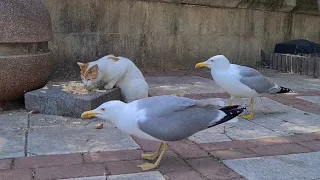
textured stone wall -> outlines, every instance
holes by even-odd
[[[253,66],[258,64],[261,59],[261,54],[266,54],[266,60],[271,53],[276,43],[292,39],[303,38],[320,43],[320,19],[317,0],[221,0],[148,0],[141,1],[132,0],[43,0],[51,13],[54,37],[50,47],[54,52],[54,57],[56,64],[56,77],[69,76],[78,76],[77,61],[88,62],[110,53],[129,57],[141,68],[159,69],[180,68],[193,68],[195,63],[217,54],[225,54],[232,62]]]

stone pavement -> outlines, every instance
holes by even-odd
[[[176,180],[193,179],[296,179],[319,179],[320,166],[316,165],[320,163],[320,106],[320,79],[313,79],[308,77],[278,73],[274,75],[272,70],[263,70],[261,71],[280,85],[290,87],[296,92],[286,95],[270,95],[260,98],[256,98],[255,119],[251,121],[239,119],[239,122],[222,124],[198,133],[183,141],[170,143],[170,149],[162,161],[160,167],[152,171],[143,172],[135,166],[146,161],[140,159],[140,153],[144,151],[154,151],[158,144],[154,142],[139,139],[122,133],[111,124],[104,122],[105,127],[101,129],[95,129],[96,124],[103,121],[97,119],[89,120],[51,115],[35,114],[29,114],[25,110],[5,111],[0,114],[0,180],[14,179],[66,179],[83,180],[122,179],[126,180],[139,179],[145,180],[170,179]],[[154,72],[146,73],[151,88],[150,95],[175,94],[197,99],[204,98],[220,97],[226,101],[228,97],[210,78],[209,73],[204,71],[173,71],[169,72]],[[234,103],[249,104],[248,100],[240,99]]]

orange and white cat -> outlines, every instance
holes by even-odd
[[[81,72],[81,79],[85,86],[89,89],[95,87],[100,81],[107,84],[103,87],[106,89],[111,89],[115,86],[120,88],[122,94],[126,102],[130,102],[135,100],[144,98],[148,97],[149,86],[140,70],[138,68],[132,61],[127,58],[123,57],[116,57],[113,55],[107,55],[97,60],[88,63],[84,63],[78,62]]]

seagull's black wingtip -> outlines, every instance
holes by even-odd
[[[281,85],[280,87],[279,85],[280,89],[277,93],[282,94],[280,93],[285,93],[294,92],[292,89],[283,87]]]
[[[209,128],[215,126],[228,121],[236,117],[242,113],[246,108],[246,107],[237,108],[241,105],[236,105],[234,106],[227,106],[220,109],[222,111],[226,114],[226,116],[220,120],[214,123],[215,124],[209,124],[211,125],[207,127]]]

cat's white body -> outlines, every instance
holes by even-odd
[[[101,58],[95,61],[90,62],[87,69],[95,65],[98,65],[98,75],[96,80],[90,81],[82,79],[85,85],[90,86],[96,84],[100,81],[107,83],[104,87],[107,89],[111,89],[115,86],[120,88],[125,101],[130,102],[138,99],[147,98],[148,96],[149,86],[140,70],[138,68],[132,61],[127,58],[123,57],[116,57],[112,55],[108,55]]]

